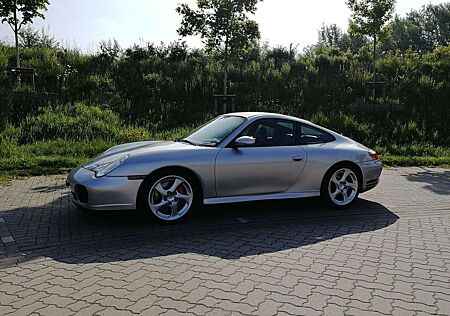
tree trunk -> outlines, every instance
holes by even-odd
[[[227,104],[228,98],[228,49],[228,41],[229,37],[227,32],[225,40],[224,63],[224,70],[223,89],[223,108],[222,112],[227,114],[228,110]]]
[[[375,33],[374,37],[373,48],[373,81],[375,84],[376,80],[376,53],[377,37]]]
[[[224,83],[223,89],[224,87],[223,92],[224,96],[227,96],[228,94],[228,34],[226,36],[225,43],[225,47],[224,66],[224,80],[223,85]]]
[[[19,30],[18,29],[17,10],[17,5],[15,0],[14,7],[14,30],[15,36],[16,54],[16,67],[19,68],[20,66],[19,44],[18,35]]]
[[[375,84],[377,79],[376,76],[376,50],[377,40],[377,36],[375,33],[373,37],[374,38],[373,45],[373,74],[372,79],[373,83],[374,83],[372,92],[373,94],[373,99],[377,98],[376,97],[376,89]]]

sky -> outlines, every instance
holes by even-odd
[[[98,50],[98,41],[116,38],[123,48],[144,42],[167,43],[180,39],[176,32],[181,20],[175,9],[180,2],[194,4],[196,0],[50,0],[50,5],[46,14],[46,20],[35,19],[33,28],[39,29],[43,28],[66,46],[73,48],[79,48],[86,52],[92,52]],[[313,44],[317,41],[318,30],[322,24],[336,24],[345,30],[351,13],[346,6],[345,0],[265,0],[258,4],[258,10],[253,18],[260,24],[261,40],[272,46],[288,46],[292,43],[300,48]],[[435,4],[445,2],[438,0],[397,0],[396,11],[398,15],[403,16],[412,9],[420,9],[423,5],[431,3]],[[0,26],[0,39],[12,43],[13,38],[11,29],[5,24]],[[190,46],[201,47],[201,41],[197,38],[189,38],[187,41]]]

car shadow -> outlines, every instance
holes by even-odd
[[[34,191],[45,193],[49,193],[65,189],[67,185],[63,184],[54,184],[56,185],[47,186],[49,185],[43,186],[38,186],[31,189]]]
[[[445,170],[442,172],[436,172],[436,170],[431,171],[427,170],[423,170],[425,171],[420,171],[412,174],[404,175],[408,181],[421,183],[425,184],[423,187],[435,193],[442,195],[450,195],[449,189],[450,187],[450,170]]]
[[[360,199],[351,208],[337,211],[323,206],[318,199],[308,199],[244,203],[205,207],[196,211],[191,218],[179,224],[162,225],[149,220],[135,211],[113,212],[100,212],[84,211],[77,208],[70,202],[68,193],[60,197],[42,206],[12,209],[1,213],[19,251],[15,254],[10,254],[3,264],[11,264],[11,260],[25,261],[44,256],[52,258],[60,262],[75,264],[102,262],[112,262],[192,253],[232,260],[244,257],[277,252],[306,246],[348,235],[365,233],[382,229],[394,224],[399,217],[381,204]]]

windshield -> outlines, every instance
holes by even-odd
[[[183,140],[184,141],[191,143],[195,145],[211,146],[215,146],[221,142],[229,135],[241,125],[246,119],[242,117],[236,116],[222,116],[212,121],[201,127]]]

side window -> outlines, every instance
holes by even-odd
[[[267,119],[258,121],[250,125],[247,129],[242,132],[240,136],[250,136],[256,139],[256,143],[254,147],[268,147],[287,146],[291,146],[295,145],[295,123],[285,120]]]
[[[299,127],[300,132],[299,134],[300,138],[299,142],[301,145],[314,144],[325,143],[332,142],[336,140],[335,137],[328,133],[318,128],[304,124],[300,124],[300,129]]]

